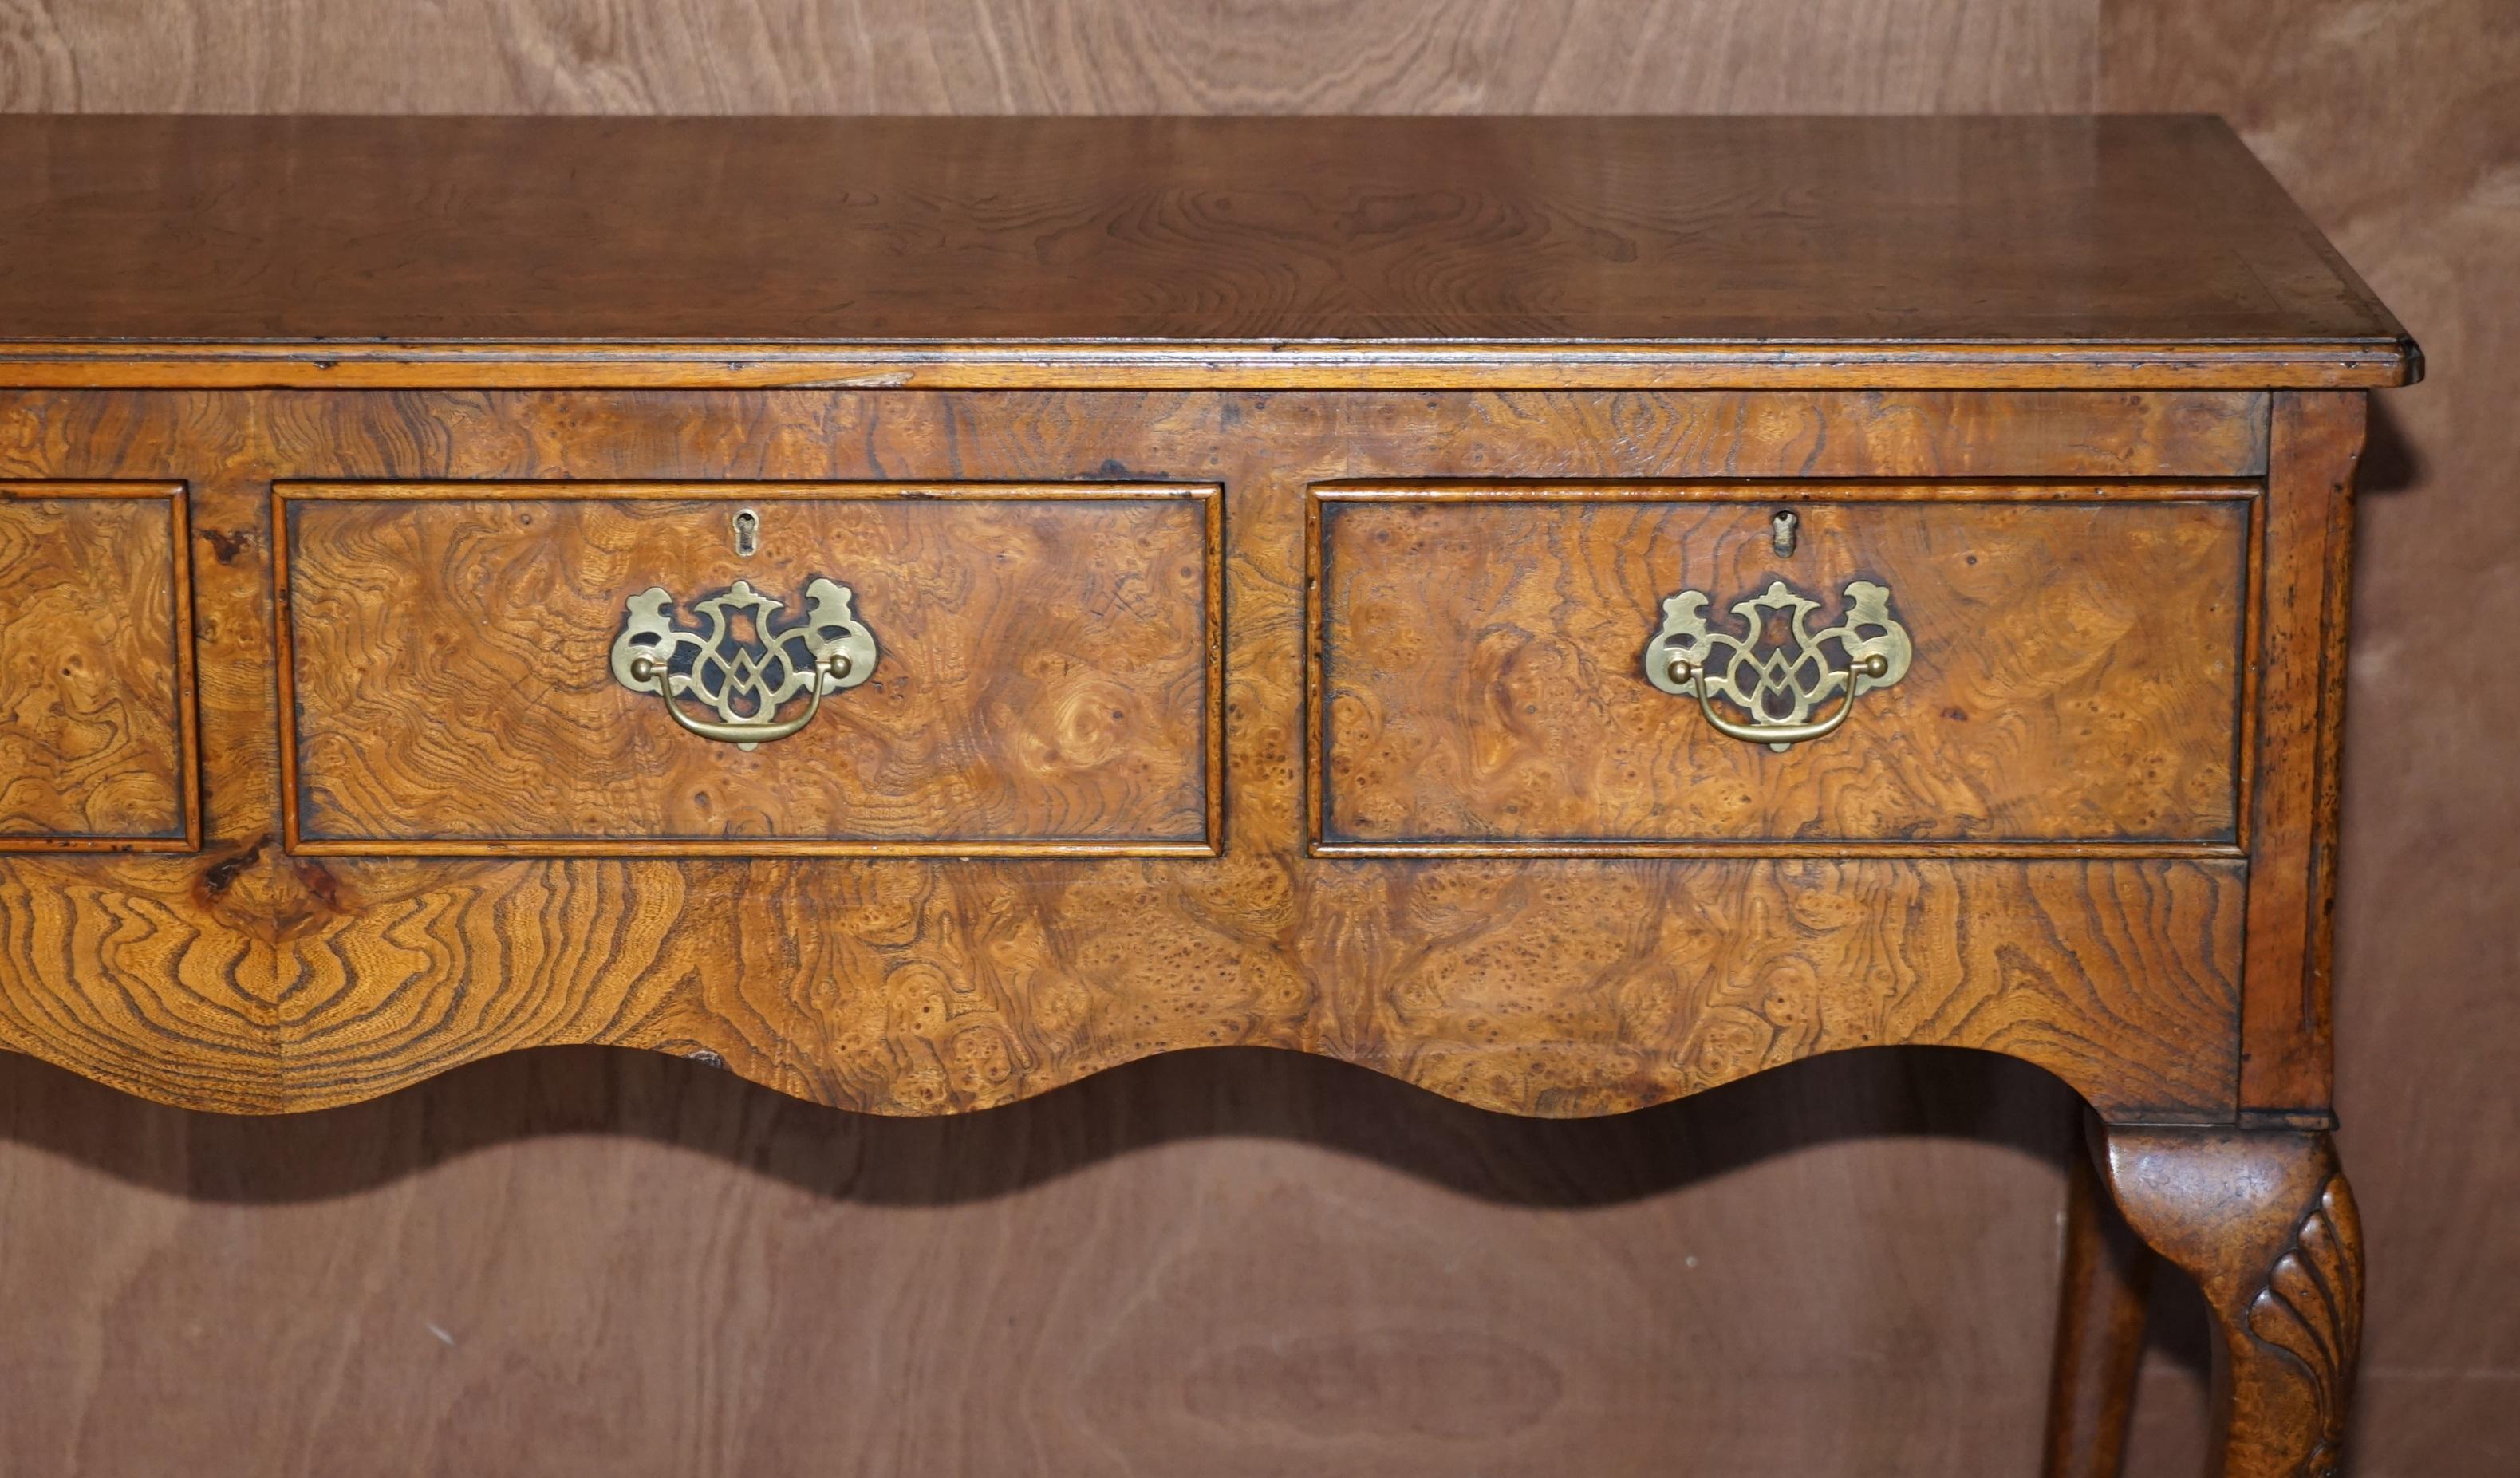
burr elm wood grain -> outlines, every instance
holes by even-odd
[[[343,1101],[526,1041],[608,1041],[715,1053],[739,1071],[823,1100],[899,1112],[998,1103],[1146,1052],[1216,1042],[1275,1043],[1345,1056],[1485,1105],[1563,1115],[1629,1108],[1818,1051],[1888,1040],[1950,1041],[2022,1054],[2123,1116],[2208,1119],[2229,1113],[2243,873],[2237,860],[1967,861],[1314,865],[1301,857],[1303,489],[1318,483],[1401,476],[1625,480],[1648,476],[2232,477],[2261,463],[2263,396],[1861,394],[935,394],[920,392],[344,394],[20,392],[0,415],[0,472],[189,468],[199,545],[211,835],[201,858],[11,873],[10,900],[26,941],[78,938],[100,912],[146,906],[154,925],[82,973],[33,944],[11,955],[9,1040],[117,1083],[200,1105],[269,1109]],[[582,861],[335,858],[291,853],[281,835],[271,517],[275,482],[674,482],[732,478],[799,482],[1214,481],[1228,503],[1228,853],[1215,860]]]
[[[2032,486],[1728,484],[1564,487],[1497,484],[1324,490],[1318,505],[1317,734],[1324,850],[1571,849],[1642,855],[1694,843],[1767,842],[1823,849],[1844,843],[1959,841],[2025,848],[2189,845],[2236,856],[2238,746],[2253,485]],[[1778,754],[1714,731],[1690,702],[1648,686],[1639,669],[1665,599],[1687,589],[1707,594],[1712,624],[1735,630],[1733,605],[1780,582],[1817,603],[1812,632],[1839,619],[1850,581],[1880,583],[1917,653],[1900,682],[1863,696],[1835,736]],[[1774,549],[1771,516],[1790,507],[1799,522],[1792,555]]]
[[[1221,553],[1214,487],[470,483],[283,485],[275,491],[286,606],[282,702],[286,840],[301,856],[451,851],[594,855],[811,852],[1213,852],[1221,806]],[[824,704],[803,731],[753,750],[692,740],[651,696],[621,687],[608,659],[629,594],[661,587],[682,610],[741,579],[801,611],[801,591],[816,577],[839,580],[880,644],[870,680]],[[740,506],[757,517],[756,552],[737,549],[730,522]]]
[[[2197,106],[2201,101],[2244,113],[2256,113],[2250,133],[2263,150],[2272,141],[2278,151],[2287,151],[2298,164],[2297,178],[2319,182],[2327,192],[2323,216],[2349,224],[2362,244],[2358,251],[2374,251],[2386,260],[2393,232],[2423,243],[2408,273],[2406,251],[2398,251],[2397,292],[2409,292],[2409,283],[2434,286],[2434,322],[2452,322],[2461,292],[2493,292],[2494,274],[2474,261],[2475,272],[2452,272],[2431,259],[2443,240],[2486,242],[2504,232],[2488,197],[2491,171],[2479,171],[2461,150],[2475,143],[2475,116],[2485,95],[2474,88],[2390,88],[2385,84],[2410,67],[2451,81],[2489,75],[2495,47],[2484,43],[2495,28],[2488,25],[2409,25],[2380,28],[2335,22],[2351,5],[2326,5],[2326,15],[2263,15],[2264,8],[2180,8],[2176,5],[2111,5],[2104,9],[2104,33],[2109,41],[2098,58],[2076,55],[2091,36],[2076,27],[2090,26],[2090,16],[2076,8],[2060,8],[2046,22],[2007,7],[1989,14],[1987,8],[1970,8],[1965,25],[1940,5],[1920,10],[1913,5],[1878,5],[1858,15],[1833,14],[1812,35],[1821,45],[1771,45],[1764,49],[1748,38],[1771,38],[1799,25],[1810,31],[1810,19],[1793,8],[1775,8],[1770,25],[1750,25],[1760,8],[1728,8],[1718,35],[1709,35],[1709,44],[1674,49],[1632,44],[1671,34],[1671,18],[1659,8],[1652,19],[1623,11],[1592,29],[1615,33],[1604,71],[1589,64],[1605,55],[1598,44],[1585,49],[1585,22],[1561,21],[1562,44],[1550,40],[1534,45],[1500,45],[1492,30],[1506,12],[1514,14],[1514,25],[1551,8],[1445,8],[1440,20],[1425,25],[1440,35],[1435,45],[1360,45],[1354,25],[1328,25],[1318,9],[1289,5],[1240,5],[1230,15],[1209,15],[1210,8],[1198,8],[1203,22],[1168,28],[1160,20],[1140,28],[1128,22],[1104,25],[1027,25],[1023,22],[999,22],[988,34],[989,43],[1006,43],[1009,52],[1055,69],[1045,76],[1020,65],[1009,69],[998,47],[967,39],[960,51],[960,70],[953,66],[956,57],[934,58],[922,50],[914,68],[897,68],[877,49],[878,85],[893,89],[879,111],[904,111],[931,106],[974,106],[1032,111],[1047,109],[1198,109],[1301,106],[1305,109],[1527,109],[1565,105],[1575,94],[1564,91],[1571,74],[1597,107],[1604,97],[1624,111],[1630,106],[1682,106],[1686,109],[1747,104],[1773,110],[1782,100],[1786,106],[1868,106],[1873,109],[1918,109],[1922,106],[1953,106],[1953,97],[1965,106],[1980,106],[1993,97],[2000,109],[2054,109],[2058,106],[2092,106],[2094,85],[2106,106]],[[589,109],[638,109],[664,101],[678,111],[723,109],[729,96],[775,99],[776,105],[823,112],[827,104],[799,104],[799,93],[812,86],[855,87],[848,69],[827,64],[842,60],[810,43],[831,41],[835,32],[779,30],[779,53],[805,53],[796,67],[768,54],[746,17],[744,29],[707,33],[741,44],[712,49],[703,64],[695,56],[677,56],[705,25],[705,7],[690,15],[668,15],[668,7],[632,14],[597,5],[552,8],[545,13],[503,13],[502,21],[481,21],[481,16],[431,7],[425,19],[429,48],[411,48],[411,56],[428,53],[418,71],[403,67],[404,55],[384,67],[375,62],[378,37],[403,44],[416,33],[407,18],[396,30],[386,22],[382,31],[371,8],[357,8],[349,29],[369,41],[366,56],[342,56],[342,27],[338,4],[290,9],[286,19],[270,8],[260,16],[219,10],[219,24],[184,32],[184,45],[95,45],[99,27],[152,25],[158,13],[153,7],[148,19],[109,21],[79,8],[37,7],[38,22],[18,36],[18,101],[43,106],[134,106],[138,109],[268,109],[272,106],[319,106],[321,93],[356,100],[349,106],[391,106],[395,109],[445,109],[453,97],[457,106],[581,111]],[[2458,889],[2438,889],[2428,878],[2419,885],[2371,875],[2371,888],[2361,892],[2368,920],[2399,908],[2399,927],[2372,926],[2362,934],[2375,961],[2397,948],[2407,933],[2406,918],[2441,910],[2402,908],[2408,893],[2459,897]],[[114,1410],[112,1392],[137,1388],[111,1382],[97,1399],[61,1404],[61,1413],[86,1410],[84,1427],[62,1430],[135,1430],[134,1410]],[[2395,824],[2374,813],[2379,829],[2362,829],[2363,836],[2422,836],[2422,847],[2440,852],[2440,819],[2425,820],[2423,803],[2401,803]],[[1877,1437],[1849,1462],[1880,1466],[1888,1450],[1921,1424],[1944,1431],[1977,1422],[1952,1422],[1944,1412],[1931,1412],[1927,1422],[1876,1422]],[[146,1258],[146,1267],[160,1269],[179,1262],[173,1251],[190,1248],[186,1232],[224,1229],[225,1206],[205,1206],[187,1223],[187,1232],[162,1232],[161,1255]],[[2440,589],[2442,548],[2435,540],[2410,538],[2398,542],[2407,569],[2422,569],[2422,590]],[[2436,1451],[2447,1460],[2475,1457],[2477,1434],[2450,1415],[2435,1415],[2429,1419],[2443,1439]],[[2416,405],[2417,435],[2434,492],[2460,479],[2442,475],[2441,448],[2425,430],[2440,423],[2440,412],[2430,418]],[[2440,1014],[2440,1001],[2426,1008],[2405,999],[2405,992],[2367,992],[2372,1012],[2384,1012],[2400,1022],[2415,1022],[2420,1008]],[[2489,559],[2495,543],[2480,524],[2463,517],[2444,526],[2460,526],[2463,538],[2452,542],[2452,552],[2467,552],[2472,559]],[[2392,669],[2410,694],[2423,685],[2410,674],[2422,670],[2422,641],[2395,649]],[[728,1463],[726,1450],[695,1437],[674,1450],[688,1469],[697,1463]],[[2410,116],[2402,105],[2375,122],[2365,102],[2372,96],[2387,96],[2404,105],[2408,98],[2434,98],[2427,111],[2420,100]],[[2464,454],[2453,448],[2449,464],[2490,463],[2491,434],[2480,440],[2469,435]],[[116,1308],[149,1307],[152,1286],[115,1283]],[[2456,380],[2489,400],[2498,391],[2490,373],[2471,373]],[[2470,616],[2466,609],[2408,601],[2406,609],[2440,609],[2445,628]],[[1780,1470],[1821,1470],[1817,1463],[1798,1464],[1762,1445],[1759,1461],[1781,1464]],[[1882,1317],[1882,1305],[1868,1297],[1847,1298],[1851,1317]],[[2433,939],[2491,939],[2491,929],[2431,929]],[[227,1158],[210,1149],[193,1174],[227,1175]],[[2438,654],[2433,667],[2457,663],[2457,642],[2443,640],[2428,646]],[[2404,1368],[2394,1384],[2399,1411],[2410,1407],[2406,1395],[2417,1387]],[[202,1129],[169,1120],[168,1141],[197,1141]],[[967,1274],[948,1280],[967,1289],[999,1289],[996,1281]],[[1250,44],[1250,30],[1268,30],[1269,18],[1278,18],[1279,45],[1268,45],[1267,37]],[[106,1256],[115,1260],[113,1277],[128,1273],[127,1247],[117,1243]],[[621,1220],[645,1224],[657,1218],[654,1206],[641,1198],[638,1210]],[[449,1269],[449,1281],[473,1285],[473,1268],[465,1264]],[[2410,523],[2458,510],[2401,509]],[[741,1332],[746,1321],[709,1317],[708,1327]],[[2368,186],[2362,200],[2350,196],[2358,161]],[[2442,773],[2442,754],[2436,747],[2416,770]],[[659,1438],[682,1438],[689,1430],[661,1424],[650,1429]],[[2468,793],[2434,777],[2429,794]],[[1088,39],[1099,40],[1091,66],[1075,57]],[[145,1403],[163,1434],[165,1403]],[[1661,86],[1680,90],[1641,99],[1637,86]],[[661,1299],[652,1299],[650,1310],[670,1310],[673,1293],[666,1285]],[[2031,56],[1987,56],[1997,48],[2031,48]],[[931,1382],[927,1389],[949,1398],[957,1388],[948,1382]],[[125,1346],[157,1347],[159,1340],[143,1333]],[[346,1236],[371,1236],[374,1221],[364,1221]],[[27,1084],[40,1085],[67,1081],[27,1072]],[[2417,214],[2428,214],[2421,229],[2398,232]],[[1393,1460],[1421,1456],[1426,1448],[1406,1448]],[[2424,129],[2424,123],[2440,123],[2453,113],[2461,125]],[[266,1422],[269,1430],[301,1430],[292,1422]],[[2458,1404],[2428,1400],[2437,1412],[2449,1412]],[[2458,55],[2450,61],[2426,55],[2444,47]],[[2490,745],[2469,745],[2468,755],[2491,755]],[[773,7],[769,25],[782,26],[782,8]],[[1949,1464],[1921,1463],[1916,1470],[1948,1470]],[[448,37],[469,39],[470,51],[462,42],[437,48]],[[1727,61],[1745,61],[1738,73],[1727,69]],[[2454,1380],[2460,1369],[2445,1369],[2439,1380]],[[905,1414],[906,1427],[918,1431],[918,1416]],[[2494,345],[2483,345],[2474,351],[2490,360]],[[2469,418],[2476,425],[2491,425],[2493,417]],[[2491,896],[2467,888],[2472,903]],[[2454,1279],[2432,1279],[2433,1286],[2454,1286]],[[2484,486],[2491,478],[2466,478],[2470,486]],[[640,1453],[640,1457],[655,1457],[663,1446]],[[683,1306],[665,1318],[686,1317],[691,1310]],[[2393,869],[2403,879],[2420,869]],[[389,1195],[385,1200],[398,1206],[412,1199]],[[60,1102],[76,1102],[75,1093],[63,1093]],[[125,1321],[127,1335],[145,1321]],[[2460,979],[2453,970],[2428,979]],[[2302,86],[2305,77],[2332,86]],[[496,1437],[473,1432],[473,1444]],[[1186,42],[1188,51],[1158,49]],[[2439,69],[2423,70],[2426,62],[2443,63]],[[2493,1246],[2493,1238],[2475,1238],[2478,1246]],[[2483,14],[2486,9],[2467,4],[2467,13]],[[724,1292],[712,1284],[695,1292]],[[1638,69],[1638,58],[1650,58],[1649,65]],[[682,1153],[658,1146],[650,1153]],[[1583,57],[1583,63],[1567,64],[1567,56]],[[644,1345],[675,1345],[669,1338]],[[1128,98],[1151,98],[1133,107]],[[81,1454],[92,1450],[88,1443],[77,1443]],[[499,46],[485,36],[499,31]],[[1712,1434],[1690,1429],[1692,1439]],[[674,1219],[661,1219],[669,1234]],[[805,40],[798,48],[788,48],[791,40]],[[2382,1025],[2376,1015],[2362,1025]],[[1263,66],[1252,71],[1256,52]],[[1753,1400],[1744,1400],[1744,1407],[1759,1410]],[[1233,36],[1221,21],[1233,21]],[[2363,1063],[2387,1059],[2363,1055]],[[239,378],[260,372],[244,368]],[[1300,29],[1308,40],[1291,40]],[[745,1133],[742,1143],[754,1143],[750,1133]],[[1197,38],[1187,38],[1186,30],[1197,30]],[[2453,956],[2458,944],[2444,944]],[[2408,593],[2420,587],[2403,582]],[[322,109],[340,112],[340,103]],[[1626,77],[1626,87],[1609,79]],[[2419,145],[2409,150],[2409,139],[2419,139]],[[2431,1136],[2439,1143],[2451,1143],[2440,1136]],[[1383,1279],[1383,1286],[1394,1286],[1396,1279]],[[1640,83],[1649,75],[1659,83]],[[2281,105],[2267,109],[2272,97]],[[63,1439],[63,1452],[74,1445]],[[1393,27],[1415,33],[1418,27]],[[2348,114],[2355,122],[2341,127]],[[191,370],[204,374],[205,364]],[[40,1164],[52,1156],[34,1156]],[[934,1422],[937,1429],[954,1422]],[[2474,1379],[2461,1384],[2477,1388]]]
[[[1340,1057],[1485,1108],[1556,1117],[1615,1112],[1693,1092],[1822,1052],[1895,1042],[1979,1047],[2040,1064],[2119,1118],[2206,1121],[2229,1113],[2239,865],[2194,862],[1327,863],[1308,874],[1263,858],[1202,877],[1158,861],[923,863],[515,861],[465,865],[335,859],[317,875],[351,912],[325,916],[281,880],[272,943],[222,935],[171,912],[73,987],[31,952],[10,962],[12,1043],[118,1085],[213,1108],[304,1108],[371,1097],[482,1055],[552,1042],[590,1042],[701,1054],[780,1091],[863,1111],[914,1115],[988,1108],[1153,1053],[1218,1045],[1280,1046]],[[80,937],[143,883],[22,869],[0,894],[0,917],[28,940]],[[232,1017],[168,1044],[169,991],[220,1000],[289,1004],[271,1029]],[[502,989],[475,986],[495,962]]]
[[[0,384],[813,383],[1313,385],[1718,384],[2362,385],[2400,383],[2418,372],[2407,336],[2220,120],[2200,117],[1822,118],[1130,118],[512,119],[28,117],[0,123]]]
[[[568,192],[500,196],[483,237],[533,239],[520,257],[473,254],[431,221],[355,238],[271,231],[305,212],[268,196],[253,230],[222,234],[223,187],[191,218],[249,257],[238,280],[292,288],[216,299],[265,326],[169,346],[188,304],[58,268],[60,305],[155,319],[110,346],[58,329],[13,345],[22,382],[248,384],[298,377],[446,392],[30,394],[10,404],[56,416],[0,443],[44,475],[130,475],[177,463],[223,570],[196,593],[216,674],[209,835],[199,858],[35,859],[0,873],[0,1038],[176,1101],[244,1108],[306,1107],[379,1093],[470,1057],[542,1042],[612,1042],[691,1052],[818,1100],[914,1114],[996,1104],[1128,1057],[1214,1042],[1284,1046],[1366,1064],[1469,1102],[1546,1116],[1610,1113],[1846,1046],[1928,1042],[2006,1053],[2056,1073],[2112,1124],[2227,1126],[2243,1117],[2241,996],[2272,928],[2315,959],[2317,922],[2254,890],[2255,847],[2259,722],[2188,718],[2237,741],[2225,840],[2065,838],[2108,856],[1991,857],[1961,839],[1909,838],[1909,852],[1729,858],[1329,858],[1305,855],[1307,490],[1331,482],[1874,478],[2008,485],[2265,474],[2271,388],[2397,382],[2416,366],[2404,336],[2216,127],[2192,122],[1887,126],[1849,149],[1837,124],[1767,123],[1733,138],[1702,177],[1737,187],[1710,213],[1683,137],[1598,122],[1445,135],[1388,152],[1458,208],[1388,214],[1381,185],[1278,156],[1321,195],[1281,219],[1233,190],[1076,213],[1088,255],[1068,258],[1025,194],[873,195],[948,224],[874,246],[846,229],[789,284],[855,264],[846,301],[761,290],[733,308],[667,219],[557,260],[587,229]],[[296,749],[277,750],[290,584],[274,492],[294,480],[1206,481],[1228,504],[1227,845],[1218,857],[972,859],[325,857],[292,829]],[[2333,1451],[2353,1343],[2299,1285],[2355,1280],[2342,1183],[2272,1269],[2248,1318],[2262,1342],[2325,1352],[2318,1401],[2277,1398],[2255,1366],[2234,1389],[2235,1454]],[[2241,695],[2288,621],[2323,652],[2333,624],[2291,577],[2304,545],[2246,544],[2232,528]],[[1447,181],[1539,177],[1537,144],[1575,141],[1650,218],[1586,220],[1555,197],[1520,196],[1539,237],[1498,237],[1496,202]],[[733,394],[746,380],[799,376],[903,386],[926,377],[1054,386],[1137,378],[1134,395]],[[2228,385],[2244,395],[1927,395],[1882,388],[1905,378],[1984,388]],[[2211,1209],[2173,1194],[2130,1213],[2165,1251],[2210,1232]],[[1196,185],[1199,148],[1162,122],[1108,130]],[[588,385],[674,379],[702,393],[504,395],[483,387],[559,377]],[[462,215],[491,150],[441,132],[457,175],[428,199]],[[1257,279],[1187,221],[1203,210],[1273,253]],[[708,176],[730,156],[692,132],[647,139],[660,158]],[[1145,239],[1187,244],[1204,278],[1127,270]],[[664,265],[708,282],[661,311],[630,289]],[[1621,384],[1763,379],[1762,392],[1634,395]],[[1411,395],[1219,393],[1221,386],[1426,385]],[[1567,394],[1447,394],[1480,376],[1571,387]],[[324,316],[371,320],[372,347],[332,343]],[[771,345],[744,316],[760,309],[805,334]],[[955,144],[985,184],[995,145]],[[1817,381],[1868,387],[1841,397],[1778,388]],[[604,317],[633,301],[655,338]],[[969,324],[958,337],[869,325]],[[1877,323],[1887,282],[1913,304]],[[1854,197],[1874,233],[1829,213]],[[192,179],[180,146],[160,184]],[[2306,813],[2333,805],[2314,771]]]
[[[183,491],[161,483],[34,483],[0,484],[0,850],[187,851],[199,844],[193,704],[193,665]]]

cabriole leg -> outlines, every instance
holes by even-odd
[[[2233,1478],[2333,1478],[2338,1464],[2361,1329],[2362,1264],[2360,1222],[2328,1134],[2318,1131],[2098,1127],[2092,1143],[2097,1169],[2130,1225],[2157,1253],[2194,1277],[2218,1325],[2216,1462],[2210,1471]]]
[[[2070,1156],[2060,1296],[2046,1447],[2045,1478],[2119,1478],[2144,1337],[2148,1293],[2156,1258],[2118,1215],[2087,1155]]]

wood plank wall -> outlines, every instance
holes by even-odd
[[[1831,1058],[1621,1121],[1554,1126],[1490,1118],[1331,1064],[1251,1053],[1163,1059],[968,1122],[876,1123],[800,1106],[681,1061],[562,1050],[483,1064],[376,1104],[284,1122],[225,1121],[145,1106],[24,1059],[0,1060],[0,1474],[443,1474],[2029,1473],[2036,1454],[2069,1099],[2035,1071],[1957,1053]],[[0,0],[0,109],[17,111],[851,112],[2213,111],[2227,112],[2428,345],[2433,380],[2382,402],[2359,591],[2340,966],[2343,1141],[2366,1208],[2373,1264],[2359,1475],[2520,1471],[2520,680],[2489,642],[2520,621],[2520,8],[2499,0]],[[2194,1295],[2172,1287],[2149,1363],[2134,1472],[2191,1470],[2203,1411]]]

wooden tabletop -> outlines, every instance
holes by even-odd
[[[2405,383],[2420,365],[2406,333],[2222,122],[2211,117],[1802,118],[659,119],[18,116],[0,119],[0,384],[175,383],[2168,384],[2324,385]]]

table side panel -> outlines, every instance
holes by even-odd
[[[2353,511],[2353,482],[2365,441],[2367,406],[2361,391],[2278,395],[2272,404],[2269,529],[2265,561],[2265,632],[2260,654],[2261,695],[2246,978],[2242,1102],[2253,1115],[2321,1128],[2331,1119],[2332,1065],[2330,964]]]

